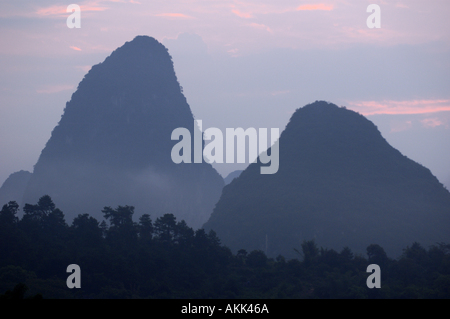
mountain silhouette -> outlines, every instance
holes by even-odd
[[[224,181],[225,185],[229,184],[231,181],[238,177],[239,177],[239,176],[242,172],[242,170],[236,170],[232,172],[227,175],[224,179]]]
[[[448,190],[450,191],[450,175],[446,180],[445,182],[444,180],[444,185],[447,189]]]
[[[174,164],[171,158],[171,149],[179,141],[171,140],[172,130],[181,127],[188,129],[192,137],[196,128],[192,113],[176,77],[172,60],[166,48],[155,39],[147,36],[138,36],[116,50],[100,64],[94,65],[79,84],[66,106],[60,122],[54,129],[36,164],[24,195],[24,203],[36,203],[41,196],[48,194],[70,222],[77,214],[88,213],[97,218],[102,218],[101,210],[105,206],[129,205],[135,207],[135,217],[148,212],[153,218],[172,212],[179,220],[184,219],[190,227],[198,228],[207,220],[221,193],[224,183],[222,178],[210,164]]]
[[[22,170],[17,172],[13,173],[8,177],[0,188],[0,206],[2,206],[10,201],[15,201],[18,203],[22,202],[23,195],[32,174],[27,171]]]
[[[429,170],[406,157],[387,143],[374,124],[358,113],[323,101],[317,101],[299,109],[294,113],[279,140],[279,171],[272,175],[260,175],[260,162],[253,163],[228,185],[224,187],[222,195],[204,229],[213,229],[222,241],[234,251],[241,249],[251,250],[258,249],[266,251],[269,256],[299,257],[294,249],[300,251],[303,240],[314,240],[318,245],[328,249],[342,250],[345,246],[364,255],[369,244],[380,244],[389,255],[396,257],[402,253],[402,248],[417,242],[426,245],[450,241],[450,194]]]

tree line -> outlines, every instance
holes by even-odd
[[[270,259],[260,250],[248,252],[242,249],[235,253],[221,243],[214,231],[206,233],[204,229],[193,230],[183,221],[177,221],[173,214],[166,214],[153,220],[149,214],[142,214],[137,222],[133,221],[134,206],[105,207],[102,211],[104,219],[100,221],[86,214],[79,214],[69,226],[66,222],[64,214],[47,195],[40,198],[37,204],[24,204],[22,218],[18,218],[19,206],[15,201],[5,204],[0,212],[0,295],[1,299],[40,298],[186,298],[192,299],[225,298],[233,299],[332,298],[450,298],[450,245],[441,242],[426,249],[416,242],[406,248],[399,259],[390,259],[378,244],[367,246],[367,256],[354,254],[348,246],[339,251],[318,247],[313,240],[304,242],[295,249],[298,258],[287,259],[282,256]],[[65,283],[69,274],[65,270],[69,264],[78,264],[81,269],[81,289],[69,289]],[[378,264],[381,269],[381,289],[369,289],[365,283],[369,275],[366,271],[368,264]]]

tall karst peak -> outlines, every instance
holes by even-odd
[[[406,157],[386,142],[374,124],[358,113],[323,101],[319,101],[299,109],[294,113],[279,140],[279,171],[272,175],[259,175],[260,162],[251,164],[238,178],[226,186],[208,222],[204,225],[204,229],[213,229],[226,245],[236,251],[242,248],[247,250],[260,249],[272,256],[282,255],[296,257],[295,249],[300,250],[303,240],[313,240],[325,248],[340,250],[347,246],[359,253],[365,254],[365,249],[371,244],[379,244],[392,256],[397,257],[403,248],[417,241],[426,246],[439,242],[448,242],[450,238],[450,194],[428,169]]]
[[[173,213],[179,219],[185,219],[190,226],[196,228],[206,221],[220,195],[223,185],[223,180],[210,164],[174,164],[171,158],[171,150],[176,141],[171,140],[171,132],[178,127],[186,128],[193,134],[196,129],[192,113],[178,83],[171,58],[166,48],[156,40],[147,36],[138,36],[115,51],[101,63],[93,66],[83,79],[67,104],[60,122],[54,129],[35,167],[24,197],[25,203],[35,203],[40,196],[48,193],[70,220],[80,213],[89,213],[100,219],[103,206],[128,205],[135,206],[137,215],[147,213],[155,217],[167,213]]]

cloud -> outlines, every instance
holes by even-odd
[[[396,101],[389,100],[387,101],[367,101],[349,102],[349,107],[361,113],[366,116],[368,115],[381,114],[422,114],[439,112],[444,111],[450,111],[450,100],[418,100]]]
[[[273,30],[269,27],[263,24],[251,23],[250,26],[257,29],[264,30],[270,33],[273,33]]]
[[[402,8],[407,9],[410,7],[405,4],[401,3],[397,3],[396,6],[396,8]]]
[[[56,93],[67,90],[72,90],[74,89],[74,85],[47,85],[40,89],[37,89],[36,92],[40,94],[49,94]]]
[[[70,46],[70,48],[77,51],[81,51],[81,49],[75,46]]]
[[[239,10],[233,9],[232,12],[239,17],[248,19],[249,18],[253,18],[253,15],[249,13],[240,12]]]
[[[54,5],[52,6],[38,9],[36,12],[36,14],[40,16],[57,15],[62,15],[66,14],[67,7],[65,6],[60,6]]]
[[[333,10],[333,5],[319,4],[304,4],[306,5],[302,5],[296,8],[297,11],[316,11],[318,10],[329,11]]]
[[[179,18],[192,19],[195,17],[190,16],[180,13],[162,13],[158,14],[155,14],[155,16],[163,17],[168,18]]]
[[[390,122],[390,132],[393,133],[404,131],[411,129],[413,125],[411,120],[403,121],[393,120],[391,121]]]
[[[420,121],[424,127],[429,128],[433,128],[439,126],[446,125],[446,123],[442,120],[438,118],[427,118]]]
[[[66,15],[71,14],[71,12],[67,12],[67,6],[55,5],[53,5],[48,7],[40,8],[35,12],[38,16],[45,16],[62,15]],[[107,7],[99,6],[98,7],[96,3],[86,3],[88,4],[80,5],[80,11],[82,12],[103,11],[108,9]]]
[[[426,129],[432,129],[438,127],[443,127],[448,130],[450,127],[448,124],[449,114],[441,113],[436,116],[432,117],[426,117],[418,120],[417,116],[424,117],[421,115],[406,115],[407,119],[403,116],[399,118],[397,117],[391,117],[391,120],[389,121],[390,129],[390,133],[395,133],[405,131],[412,129],[416,129],[420,126]]]
[[[227,50],[227,53],[229,53],[231,57],[238,57],[240,56],[239,51],[239,49],[235,48],[233,49],[231,49]]]

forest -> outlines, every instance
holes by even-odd
[[[62,212],[48,195],[40,197],[38,204],[25,204],[22,209],[14,200],[2,206],[0,213],[0,299],[279,299],[448,299],[450,295],[450,244],[438,243],[429,247],[424,247],[416,242],[404,248],[402,255],[396,259],[389,258],[382,247],[375,243],[369,245],[365,256],[353,253],[350,246],[338,251],[319,246],[312,240],[304,241],[297,247],[292,247],[298,257],[289,259],[282,256],[268,258],[262,250],[247,251],[242,249],[235,253],[222,244],[214,231],[207,232],[203,229],[193,230],[183,220],[179,221],[171,214],[166,214],[153,220],[150,214],[142,214],[137,221],[133,220],[134,206],[105,207],[102,211],[104,219],[100,221],[86,214],[79,214],[69,226]],[[69,275],[66,271],[69,264],[78,264],[81,270],[81,288],[68,289],[66,282]],[[366,282],[369,275],[366,271],[369,264],[378,264],[381,270],[381,288],[368,289]],[[23,210],[23,217],[18,217],[19,209]]]

